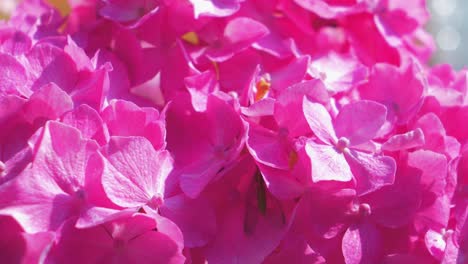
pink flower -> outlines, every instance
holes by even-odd
[[[80,263],[94,263],[102,261],[111,261],[117,263],[123,263],[127,262],[136,263],[152,263],[156,262],[165,263],[183,263],[185,258],[182,254],[181,244],[182,238],[179,230],[173,223],[166,219],[161,217],[153,218],[143,214],[134,214],[134,215],[105,223],[99,226],[85,229],[77,229],[68,221],[61,230],[62,234],[57,243],[51,250],[48,261],[55,262]]]
[[[245,129],[245,125],[236,111],[228,102],[214,95],[209,95],[208,98],[207,108],[205,112],[196,112],[192,107],[187,96],[181,96],[172,103],[167,115],[168,149],[174,155],[175,167],[175,173],[179,174],[180,187],[188,197],[195,198],[199,195],[209,182],[211,182],[215,177],[220,175],[236,161],[243,146]],[[231,120],[227,124],[225,120]],[[191,148],[185,147],[191,144]]]
[[[117,205],[126,208],[136,208],[137,211],[141,206],[146,210],[157,210],[162,204],[164,200],[164,189],[166,179],[173,167],[171,155],[166,151],[156,151],[147,139],[139,137],[112,137],[107,146],[101,151],[104,164],[104,168],[102,178],[102,184],[105,192],[108,198]],[[123,187],[128,192],[121,192]]]
[[[410,62],[398,68],[392,65],[384,64],[378,64],[374,65],[370,73],[369,82],[359,87],[359,92],[362,99],[371,100],[384,104],[387,108],[387,120],[392,123],[405,124],[418,111],[422,104],[424,91],[426,87],[425,82],[421,74],[421,70],[416,62]],[[404,94],[402,84],[406,84]]]
[[[0,219],[0,227],[2,234],[0,241],[0,245],[2,248],[0,255],[0,261],[7,263],[36,263],[41,261],[48,252],[53,243],[54,238],[54,234],[50,232],[42,232],[33,234],[25,233],[13,218],[6,216],[2,216]]]
[[[57,122],[49,121],[41,132],[34,147],[34,155],[32,165],[28,166],[22,173],[12,180],[2,185],[0,189],[1,196],[0,201],[0,213],[13,216],[27,232],[57,231],[66,220],[75,221],[82,217],[86,218],[86,212],[94,204],[107,205],[106,198],[95,181],[99,182],[99,165],[92,162],[92,157],[96,158],[96,153],[98,146],[94,141],[82,139],[79,130]],[[92,221],[100,221],[95,219]]]
[[[347,182],[354,178],[358,194],[365,194],[386,185],[393,184],[396,166],[395,161],[390,157],[367,153],[359,150],[361,145],[368,142],[375,137],[385,121],[387,112],[386,108],[382,105],[372,101],[361,101],[345,105],[340,111],[333,124],[330,115],[323,105],[311,102],[304,97],[303,106],[304,114],[310,127],[322,144],[318,144],[312,140],[306,143],[306,151],[312,161],[312,178],[314,182],[331,180]]]

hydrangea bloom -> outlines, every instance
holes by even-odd
[[[455,71],[448,65],[429,66],[427,62],[434,49],[433,39],[423,29],[429,17],[425,0],[159,0],[63,0],[58,8],[43,0],[23,0],[0,29],[0,263],[346,263],[432,263],[463,264],[468,262],[468,125],[468,70]]]

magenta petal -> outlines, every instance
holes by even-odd
[[[391,46],[381,34],[375,24],[372,14],[366,13],[362,13],[346,17],[343,25],[346,31],[349,40],[359,58],[365,65],[370,66],[380,62],[395,65],[399,65],[401,60],[400,55],[397,48]],[[383,90],[380,87],[379,90]]]
[[[215,47],[211,48],[207,51],[206,56],[213,61],[222,62],[232,57],[240,51],[245,49],[268,34],[270,30],[265,25],[249,17],[234,17],[227,23],[225,28],[221,47]]]
[[[385,12],[374,17],[375,23],[378,29],[386,39],[391,45],[396,46],[401,45],[401,36],[408,34],[414,31],[418,28],[418,24],[416,20],[413,19],[407,15],[406,11],[399,9],[401,10],[393,10]]]
[[[280,170],[257,164],[259,168],[265,182],[267,188],[273,196],[281,200],[293,199],[298,197],[304,192],[305,188],[301,182],[299,182],[297,178],[295,178],[293,173],[289,171]]]
[[[331,117],[326,108],[322,104],[311,102],[307,97],[303,97],[303,107],[304,115],[308,123],[310,128],[319,139],[323,142],[329,144],[334,144],[337,140],[334,129],[332,123]]]
[[[104,17],[121,23],[128,22],[139,19],[147,12],[156,6],[156,1],[152,0],[148,1],[143,1],[139,0],[133,1],[109,0],[105,0],[107,1],[102,1],[106,4],[99,10],[99,14]]]
[[[419,185],[420,173],[417,169],[398,167],[398,170],[396,180],[394,184],[385,186],[374,192],[369,193],[361,198],[371,206],[372,213],[370,217],[377,223],[380,225],[391,228],[396,228],[404,226],[410,223],[414,218],[421,205],[421,189]]]
[[[309,156],[312,163],[312,178],[314,182],[325,181],[338,181],[345,182],[350,181],[353,177],[349,166],[343,154],[338,152],[335,148],[330,146],[326,145],[317,144],[311,141],[306,143],[305,149],[308,156]]]
[[[422,102],[422,96],[425,89],[426,83],[422,77],[420,66],[414,62],[410,62],[403,65],[399,68],[388,64],[380,63],[373,66],[369,79],[369,83],[359,87],[360,93],[362,99],[373,100],[383,104],[387,107],[387,119],[391,122],[395,121],[400,124],[406,123],[417,111],[420,107]]]
[[[206,111],[208,100],[208,94],[212,93],[218,89],[218,81],[214,72],[210,71],[206,71],[197,75],[186,77],[184,80],[186,86],[191,96],[192,105],[195,111],[202,112]]]
[[[165,199],[164,204],[160,209],[160,212],[162,216],[166,217],[175,223],[181,230],[184,235],[184,240],[185,246],[190,248],[203,246],[213,239],[216,233],[217,229],[216,217],[213,209],[206,199],[202,197],[195,199],[188,199],[185,195],[181,194]]]
[[[72,111],[65,114],[62,118],[62,122],[78,129],[81,133],[83,137],[96,140],[100,145],[104,145],[109,139],[109,134],[107,129],[104,125],[103,121],[97,111],[87,105],[84,104],[79,106]]]
[[[72,94],[73,101],[80,104],[87,104],[91,106],[96,109],[101,109],[104,103],[105,95],[109,89],[109,81],[108,72],[111,71],[109,64],[105,64],[95,71],[89,72],[81,72],[80,77],[77,83],[74,91]]]
[[[438,196],[443,196],[445,193],[445,188],[447,181],[448,165],[446,156],[435,152],[424,150],[418,150],[408,154],[408,166],[418,169],[422,171],[421,184],[426,188]]]
[[[113,209],[101,207],[89,207],[82,210],[80,217],[76,222],[75,227],[80,229],[83,228],[90,228],[95,227],[107,222],[131,216],[135,213],[135,209],[123,209],[123,210],[119,208]],[[112,205],[108,207],[117,207]]]
[[[266,129],[257,125],[250,124],[248,132],[248,137],[246,142],[248,147],[249,151],[256,161],[273,168],[286,170],[289,169],[289,155],[292,148],[287,138],[283,137],[272,131]]]
[[[376,102],[370,101],[363,100],[355,102],[346,105],[341,109],[335,120],[335,129],[337,137],[344,137],[348,139],[351,145],[358,145],[366,142],[374,138],[379,130],[385,122],[387,111],[385,106]]]
[[[250,18],[246,17],[237,17],[228,22],[224,31],[224,35],[229,44],[243,45],[247,45],[252,43],[269,33],[269,29],[259,22]]]
[[[326,263],[325,259],[317,252],[310,246],[301,234],[297,234],[293,232],[288,232],[282,242],[274,252],[265,259],[264,264],[282,264],[286,263],[305,264],[313,264]]]
[[[188,197],[193,198],[198,197],[203,190],[217,173],[221,170],[224,163],[220,161],[214,161],[208,158],[195,162],[183,168],[180,175],[180,186],[183,191]]]
[[[33,167],[34,171],[44,173],[54,180],[62,190],[71,194],[75,192],[79,187],[84,186],[87,172],[88,161],[98,148],[97,142],[82,139],[80,132],[76,129],[57,122],[48,122],[40,139],[36,154],[33,163]]]
[[[1,186],[0,191],[0,212],[14,216],[24,229],[29,232],[36,232],[52,230],[57,230],[66,220],[77,218],[86,201],[85,179],[88,173],[88,161],[96,151],[98,146],[95,142],[81,139],[79,131],[71,127],[55,122],[48,122],[38,140],[36,147],[36,152],[32,167],[29,167],[14,179]]]
[[[289,64],[271,73],[272,84],[271,89],[279,91],[283,90],[292,85],[299,83],[303,80],[306,75],[308,66],[311,60],[309,56],[302,56],[292,60]]]
[[[104,171],[102,178],[103,187],[109,198],[118,205],[125,207],[135,207],[147,204],[151,207],[160,206],[156,204],[152,204],[158,199],[162,199],[164,192],[164,187],[165,181],[172,168],[172,159],[170,155],[167,151],[156,151],[147,139],[139,137],[123,138],[125,137],[112,137],[104,153],[106,161]]]
[[[0,239],[0,246],[2,249],[0,252],[0,262],[5,263],[40,263],[41,259],[47,254],[53,242],[55,235],[51,232],[44,232],[32,234],[25,233],[13,218],[2,216],[0,219],[0,231],[2,235]]]
[[[331,19],[351,14],[356,10],[363,9],[358,5],[354,3],[357,1],[335,1],[313,0],[295,0],[294,2],[299,5],[303,8],[316,14],[321,17],[327,19]]]
[[[11,29],[13,30],[6,30],[0,33],[1,34],[0,38],[1,46],[0,50],[14,56],[22,55],[29,51],[32,45],[32,41],[30,37],[25,33],[21,31]]]
[[[78,74],[75,63],[71,57],[63,51],[56,47],[50,44],[42,43],[33,47],[27,55],[30,73],[35,80],[32,89],[34,90],[48,83],[53,82],[62,89],[68,92],[73,89],[78,80]]]
[[[171,237],[159,231],[159,222],[147,215],[140,214],[136,214],[132,216],[119,219],[94,228],[79,229],[75,228],[70,224],[65,225],[62,231],[60,238],[50,254],[48,260],[55,263],[99,263],[103,261],[111,260],[116,263],[160,263],[182,263],[185,261],[177,242]]]
[[[343,237],[342,245],[342,249],[345,261],[346,264],[379,263],[382,247],[381,242],[381,236],[378,230],[375,225],[367,221],[363,221],[363,222],[353,225],[347,230]]]
[[[133,259],[135,263],[153,263],[156,259],[162,263],[168,263],[173,264],[184,263],[185,258],[182,254],[183,240],[182,235],[176,225],[169,220],[161,216],[157,216],[152,219],[147,215],[134,215],[131,220],[126,223],[128,227],[126,234],[121,237],[128,239],[127,249],[128,255],[128,259]],[[118,225],[114,227],[114,235],[120,235],[121,229]],[[143,221],[147,222],[143,225],[142,225]]]
[[[403,134],[398,134],[391,137],[385,142],[382,145],[382,150],[389,151],[396,151],[403,150],[420,147],[425,144],[425,139],[423,131],[419,128],[410,131]]]
[[[15,95],[19,95],[28,97],[31,93],[30,87],[28,87],[27,74],[25,68],[13,57],[7,54],[0,53],[0,77],[2,81],[0,85],[0,92],[1,96],[10,94]]]
[[[280,127],[288,129],[288,136],[295,137],[306,134],[309,130],[309,127],[303,114],[302,103],[304,96],[306,96],[310,99],[322,103],[327,103],[329,100],[329,96],[322,81],[318,80],[311,80],[296,84],[295,84],[281,91],[281,93],[276,97],[274,108],[274,117]],[[291,116],[295,116],[295,118],[291,118]]]
[[[53,120],[58,118],[64,113],[73,109],[73,102],[69,95],[52,82],[41,87],[37,90],[34,93],[30,98],[23,109],[26,119],[33,124],[35,120],[42,122],[45,120],[51,119]]]
[[[166,142],[165,122],[163,118],[157,110],[153,108],[143,107],[139,107],[135,104],[129,101],[123,100],[113,100],[108,107],[103,110],[102,117],[108,128],[111,136],[139,136],[147,138],[152,144],[155,149],[164,149]]]
[[[10,215],[14,217],[25,231],[30,232],[40,232],[52,230],[57,230],[63,222],[67,220],[74,213],[69,210],[71,206],[71,201],[55,182],[45,175],[41,175],[37,173],[32,173],[31,170],[27,170],[13,180],[6,183],[1,186],[0,191],[1,196],[0,201],[0,213],[3,215]],[[60,211],[59,215],[56,210]]]
[[[217,235],[213,242],[209,244],[206,250],[206,257],[209,263],[261,263],[265,257],[269,255],[278,245],[287,230],[287,227],[282,214],[278,208],[268,209],[265,215],[261,215],[256,208],[246,208],[246,202],[236,204],[227,208],[223,208],[224,213],[221,218]],[[252,231],[249,228],[250,220],[254,226]],[[233,243],[226,243],[230,241]]]
[[[267,97],[250,105],[249,107],[241,107],[241,113],[246,116],[251,117],[255,117],[273,115],[274,113],[275,104],[276,100],[272,98]]]
[[[368,69],[355,58],[349,55],[343,55],[333,52],[332,52],[324,56],[311,62],[309,70],[312,77],[320,79],[324,82],[326,88],[330,93],[334,94],[342,92],[347,92],[354,87],[364,82],[368,74]]]
[[[397,164],[393,158],[386,156],[381,156],[369,154],[363,152],[350,150],[352,151],[346,156],[346,158],[356,181],[356,190],[359,196],[376,190],[386,185],[390,185],[394,183]]]

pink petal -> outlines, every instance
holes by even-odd
[[[343,237],[342,245],[342,249],[345,261],[346,264],[375,263],[379,262],[382,248],[381,241],[381,236],[378,230],[375,225],[367,221],[363,221],[363,222],[353,225],[347,230]]]
[[[281,222],[284,221],[277,207],[268,210],[264,216],[259,213],[257,208],[250,210],[246,209],[246,206],[241,203],[224,209],[224,212],[219,221],[219,227],[216,238],[214,240],[205,251],[208,262],[221,263],[225,262],[254,263],[261,263],[265,257],[270,254],[279,243],[286,231],[286,224]],[[254,230],[248,231],[249,230],[246,226],[249,217],[256,219]],[[230,241],[233,243],[226,243]]]
[[[25,170],[17,177],[3,185],[0,189],[0,209],[4,214],[13,215],[27,232],[36,232],[52,230],[56,230],[66,221],[70,219],[74,221],[80,216],[82,209],[89,206],[87,197],[98,197],[104,193],[91,193],[96,190],[87,189],[86,180],[93,175],[94,171],[100,172],[100,170],[89,163],[95,154],[98,147],[94,141],[84,140],[77,129],[56,122],[48,122],[45,127],[37,137],[37,142],[34,149],[35,155],[32,165]]]
[[[305,240],[302,235],[292,232],[288,232],[280,245],[272,253],[272,254],[267,257],[263,263],[268,264],[281,264],[285,263],[306,264],[314,264],[325,263],[325,258],[320,255],[320,253],[316,252]]]
[[[416,112],[420,107],[422,103],[422,96],[426,85],[421,72],[420,66],[415,62],[412,61],[403,65],[399,68],[395,66],[383,63],[374,65],[369,78],[369,83],[361,86],[359,89],[362,99],[371,100],[384,104],[387,108],[387,119],[391,122],[395,121],[401,124],[406,123]]]
[[[104,125],[103,121],[98,112],[89,106],[84,104],[79,106],[72,111],[65,114],[62,118],[63,123],[74,127],[78,129],[81,133],[84,138],[93,139],[97,141],[100,145],[104,145],[109,139],[109,133],[107,129]]]
[[[249,127],[247,141],[246,141],[249,151],[256,161],[273,168],[282,169],[286,170],[289,169],[289,156],[292,149],[291,143],[289,142],[287,138],[281,136],[274,132],[257,125],[251,124]]]
[[[308,123],[310,128],[315,135],[323,142],[327,144],[334,144],[337,140],[330,115],[326,109],[322,104],[311,102],[308,98],[304,97],[303,100],[303,107],[304,115]]]
[[[389,151],[397,151],[410,149],[420,147],[425,144],[425,139],[423,131],[419,128],[418,128],[402,134],[392,135],[386,142],[382,144],[382,150]]]
[[[229,21],[224,30],[224,35],[229,43],[239,45],[246,45],[243,43],[250,43],[254,42],[267,34],[268,34],[269,30],[264,25],[257,21],[247,17],[239,17],[233,19]]]
[[[349,91],[352,88],[364,82],[368,74],[368,69],[355,58],[349,55],[343,55],[333,52],[332,52],[316,60],[312,60],[309,71],[312,77],[319,79],[323,81],[327,90],[333,94]]]
[[[33,123],[36,121],[42,122],[48,119],[57,119],[64,113],[73,109],[73,102],[69,95],[53,83],[49,83],[35,91],[26,104],[23,111],[25,112],[26,119],[31,123]]]
[[[348,139],[351,145],[358,145],[366,142],[374,138],[379,130],[383,125],[386,119],[387,110],[384,105],[371,101],[362,100],[355,102],[346,105],[341,109],[335,120],[335,129],[337,137],[344,137]]]
[[[75,91],[71,94],[74,101],[78,104],[87,104],[96,109],[101,109],[103,106],[105,95],[109,89],[109,81],[108,72],[111,71],[109,64],[105,64],[95,71],[89,72],[86,71],[81,73],[79,79],[76,84]]]
[[[112,137],[103,154],[106,161],[102,181],[104,189],[109,198],[118,205],[125,207],[135,207],[147,204],[151,207],[159,206],[154,199],[162,199],[164,192],[164,184],[165,180],[172,169],[172,159],[170,155],[167,151],[161,151],[157,152],[152,146],[150,142],[144,138],[138,137],[132,137],[128,138],[122,137]]]
[[[205,159],[194,162],[189,165],[184,167],[181,171],[180,178],[180,186],[183,191],[188,197],[193,198],[198,197],[203,190],[209,183],[213,178],[223,167],[224,163],[220,161],[213,162],[213,160],[208,157]]]
[[[396,162],[392,157],[386,156],[373,155],[358,151],[352,151],[346,155],[346,158],[356,181],[356,190],[359,196],[376,190],[384,186],[393,184],[395,180],[396,167]]]
[[[369,193],[361,198],[373,207],[371,209],[372,211],[371,218],[377,223],[386,227],[393,228],[401,227],[410,223],[414,218],[417,211],[421,205],[422,193],[419,183],[420,173],[417,169],[407,168],[400,166],[397,172],[396,179],[394,184],[385,186],[374,192]]]
[[[368,13],[362,13],[346,17],[343,22],[344,27],[351,45],[355,50],[358,58],[367,66],[371,66],[377,63],[387,63],[390,65],[399,65],[401,60],[400,55],[397,48],[391,46],[381,34],[375,24],[373,15]]]
[[[166,217],[175,223],[181,230],[184,235],[184,240],[185,246],[190,248],[203,246],[213,239],[217,230],[216,218],[212,206],[202,197],[193,200],[188,198],[182,194],[165,199],[164,204],[160,209],[160,212],[162,216]]]
[[[272,83],[271,89],[275,90],[280,91],[294,84],[296,84],[302,81],[306,75],[308,66],[310,61],[311,60],[309,56],[302,56],[292,60],[290,63],[272,72],[271,73],[271,85]]]
[[[407,12],[398,8],[397,10],[390,10],[381,13],[375,16],[374,20],[377,27],[382,34],[391,45],[396,46],[401,45],[401,36],[411,33],[417,29],[419,25],[418,25],[417,21],[408,16]]]
[[[1,44],[2,43],[0,48],[2,52],[4,52],[14,56],[22,55],[29,51],[32,45],[32,41],[30,37],[25,33],[21,31],[17,30],[6,30],[1,33],[0,40]]]
[[[118,263],[152,263],[160,261],[163,263],[183,263],[184,259],[176,241],[167,235],[158,231],[158,222],[150,216],[141,214],[136,214],[130,217],[125,217],[96,227],[83,229],[75,229],[72,224],[67,224],[62,231],[60,238],[50,254],[48,260],[52,262],[63,263],[97,263],[103,260],[112,260]]]
[[[29,64],[29,72],[34,79],[34,83],[32,89],[35,90],[48,83],[53,82],[63,90],[67,92],[71,91],[74,87],[78,80],[78,75],[75,63],[70,56],[60,49],[50,44],[39,44],[33,47],[27,55],[27,57]]]
[[[424,187],[433,192],[438,196],[441,196],[445,194],[445,189],[447,178],[448,169],[447,158],[443,155],[435,152],[423,150],[418,150],[408,154],[408,165],[414,168],[416,168],[422,171],[421,183]]]
[[[304,191],[304,187],[302,183],[294,176],[293,172],[276,169],[258,164],[258,167],[260,171],[266,186],[268,190],[272,195],[281,200],[285,200],[292,199],[299,197]]]
[[[312,178],[313,182],[326,181],[338,181],[345,182],[350,181],[353,177],[349,166],[345,158],[342,153],[338,153],[336,149],[333,147],[326,145],[317,144],[309,140],[306,144],[305,149],[307,153],[310,158],[312,165]]]
[[[0,78],[3,80],[0,85],[0,94],[5,95],[11,94],[12,95],[19,95],[28,97],[31,93],[30,87],[28,87],[27,77],[27,73],[24,67],[13,57],[7,54],[0,53]]]
[[[206,71],[197,75],[186,77],[184,80],[187,88],[191,96],[193,108],[197,111],[200,112],[206,111],[208,100],[208,94],[209,94],[219,89],[215,73],[211,71]]]
[[[0,227],[2,234],[0,241],[0,245],[2,249],[0,252],[0,261],[3,263],[39,263],[43,257],[47,254],[54,240],[54,233],[45,232],[32,234],[25,233],[13,218],[2,216],[4,217],[0,217]]]
[[[288,130],[288,136],[295,137],[306,134],[309,130],[308,124],[303,114],[302,105],[302,101],[305,95],[310,100],[322,103],[327,103],[329,99],[328,93],[320,80],[311,80],[296,84],[295,84],[282,91],[277,97],[275,102],[274,111],[275,120],[277,121],[279,126]],[[292,120],[291,116],[297,117]]]
[[[34,171],[46,174],[50,178],[54,180],[63,191],[72,194],[84,185],[87,173],[87,165],[89,160],[99,146],[93,141],[82,139],[80,132],[76,129],[57,122],[48,122],[45,127],[44,131],[41,136],[37,146],[33,164]]]
[[[54,182],[50,175],[34,172],[29,169],[5,184],[0,189],[1,198],[0,199],[0,213],[4,215],[10,215],[14,217],[25,231],[32,233],[56,230],[67,220],[78,215],[72,199]]]
[[[86,70],[90,71],[94,68],[90,59],[86,54],[84,50],[76,44],[74,40],[70,37],[72,36],[67,36],[67,44],[64,48],[64,51],[73,59],[76,64],[77,68],[78,71]]]
[[[156,109],[146,107],[142,108],[129,101],[123,100],[113,100],[107,108],[102,112],[102,117],[108,128],[111,136],[139,136],[147,138],[152,144],[155,149],[163,149],[166,143],[165,140],[166,138],[165,123],[163,118]]]
[[[321,17],[327,19],[331,19],[336,18],[347,15],[359,10],[359,6],[352,1],[336,1],[339,3],[333,3],[332,1],[314,0],[295,0],[294,2],[302,7],[307,10],[313,12]]]
[[[131,2],[118,0],[106,0],[103,7],[99,10],[99,14],[104,17],[122,23],[131,21],[136,20],[142,17],[144,13],[145,13],[157,6],[157,2],[153,0],[147,1],[136,0]]]
[[[270,30],[265,25],[249,17],[235,17],[228,22],[225,28],[221,47],[214,47],[208,50],[206,56],[213,61],[222,62],[234,56],[234,54],[248,47],[268,34]]]
[[[273,115],[274,113],[275,102],[276,100],[272,98],[267,97],[250,105],[249,107],[241,107],[241,111],[243,115],[245,115],[249,117],[255,117]]]

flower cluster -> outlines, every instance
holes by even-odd
[[[9,20],[0,24],[0,258],[1,263],[361,263],[468,263],[468,70],[454,71],[449,65],[427,66],[427,62],[435,47],[424,27],[428,17],[425,0],[75,0],[58,10],[40,0],[24,0]]]

